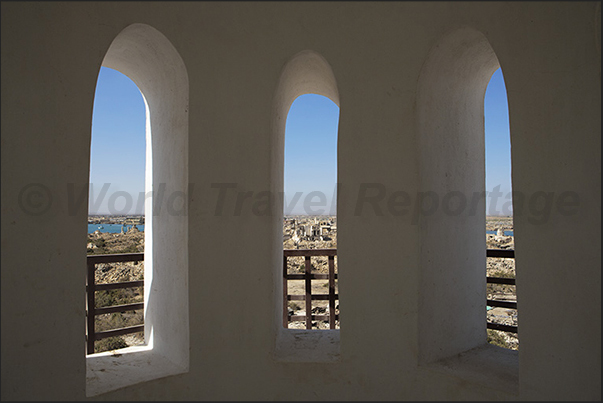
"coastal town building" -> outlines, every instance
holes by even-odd
[[[160,2],[7,2],[1,2],[2,108],[1,400],[231,400],[601,400],[601,2]],[[144,345],[86,356],[87,193],[90,167],[91,124],[96,82],[102,65],[131,77],[145,98],[147,118],[146,191],[165,185],[164,209],[153,211],[148,202],[144,225]],[[283,327],[283,238],[323,237],[333,223],[327,218],[308,222],[297,216],[285,232],[282,200],[286,117],[293,100],[307,92],[326,96],[340,108],[337,142],[337,257],[342,327],[317,331]],[[484,94],[490,78],[501,67],[508,96],[512,162],[513,222],[520,350],[515,352],[486,343],[486,235],[484,192]],[[450,193],[476,201],[475,210],[430,209],[417,202],[428,195],[441,201]],[[173,194],[186,201],[183,207],[169,205]]]

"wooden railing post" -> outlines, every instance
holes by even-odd
[[[335,329],[335,281],[334,260],[335,256],[328,256],[329,274],[329,318],[329,323],[330,329]]]
[[[88,262],[87,267],[87,333],[86,337],[87,345],[87,354],[94,354],[95,332],[95,267],[95,263],[91,262]]]
[[[312,329],[312,308],[311,285],[311,256],[305,256],[305,297],[306,319],[306,329]]]
[[[283,327],[288,328],[289,317],[288,312],[288,282],[287,278],[288,272],[288,259],[285,254],[283,257]]]

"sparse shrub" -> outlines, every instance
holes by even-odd
[[[106,241],[104,239],[100,238],[101,239],[96,239],[92,240],[92,244],[93,242],[97,247],[98,248],[104,248],[106,245]]]
[[[137,246],[135,245],[130,245],[126,247],[120,249],[113,253],[138,253],[139,251]]]
[[[97,308],[115,305],[123,305],[125,304],[142,302],[142,287],[137,287],[133,288],[97,291],[95,298],[95,305]]]

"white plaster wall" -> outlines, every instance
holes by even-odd
[[[195,183],[188,214],[190,365],[188,373],[136,385],[103,395],[96,399],[137,400],[353,400],[357,399],[452,400],[549,399],[600,400],[600,23],[595,22],[598,3],[581,2],[321,3],[150,2],[14,3],[2,3],[2,330],[2,400],[86,400],[84,340],[86,202],[69,213],[66,184],[72,182],[84,189],[88,179],[92,109],[97,73],[112,40],[131,23],[144,23],[162,32],[180,55],[189,77],[189,182]],[[515,219],[521,349],[517,395],[469,372],[463,357],[448,371],[419,365],[422,261],[422,234],[410,215],[364,213],[353,215],[361,183],[382,183],[388,195],[397,190],[417,193],[424,177],[415,109],[420,74],[431,49],[448,31],[465,25],[485,35],[503,68],[509,100],[514,190],[575,190],[581,197],[579,214],[567,217],[554,213],[546,224],[536,225],[523,216]],[[281,69],[292,56],[303,50],[313,50],[327,60],[337,83],[340,111],[338,146],[338,224],[342,299],[341,358],[331,363],[290,363],[272,359],[276,336],[274,311],[280,297],[275,293],[274,219],[244,208],[240,216],[226,213],[234,208],[235,198],[227,198],[222,216],[214,214],[218,192],[211,183],[237,183],[237,191],[273,190],[273,106]],[[18,196],[25,183],[43,183],[54,197],[48,214],[29,216],[19,207]],[[479,372],[483,357],[468,366]]]
[[[484,272],[486,265],[485,214],[485,181],[484,102],[484,95],[491,76],[499,66],[497,58],[487,40],[482,34],[468,27],[459,27],[443,34],[442,39],[435,44],[422,69],[417,90],[417,133],[419,140],[421,190],[424,203],[420,208],[424,213],[418,223],[421,229],[421,274],[419,306],[419,333],[420,361],[430,362],[457,354],[485,343],[486,338],[485,319],[486,287]]]
[[[133,24],[124,29],[110,47],[102,65],[120,70],[135,82],[143,94],[148,105],[150,117],[150,139],[152,143],[152,165],[151,178],[147,178],[146,191],[154,191],[152,201],[154,207],[146,206],[145,215],[151,220],[152,232],[146,231],[144,240],[152,240],[152,255],[145,250],[145,261],[153,258],[150,266],[145,268],[145,293],[145,337],[153,331],[153,348],[170,357],[185,369],[188,365],[188,220],[186,211],[188,187],[188,76],[182,60],[173,46],[160,32],[145,24]],[[163,196],[160,186],[165,185]],[[183,197],[170,197],[181,193]]]

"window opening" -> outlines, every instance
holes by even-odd
[[[155,379],[188,372],[189,368],[188,274],[188,207],[187,202],[188,184],[188,75],[183,60],[168,39],[160,32],[148,25],[135,23],[123,29],[112,42],[102,62],[102,66],[118,71],[128,77],[139,88],[144,107],[145,168],[139,172],[144,172],[144,196],[141,192],[129,208],[125,189],[118,189],[110,195],[104,194],[109,204],[116,203],[116,209],[145,211],[144,232],[144,345],[130,346],[122,349],[86,355],[86,396],[94,396],[124,387]],[[130,150],[113,148],[119,154],[120,163],[129,158]],[[101,192],[90,198],[96,201]],[[125,204],[117,205],[120,196]],[[121,312],[119,305],[114,312]]]
[[[512,201],[510,139],[507,97],[502,71],[499,67],[491,77],[484,99],[486,182],[486,189],[490,197],[486,199],[487,293],[486,315],[487,319],[487,339],[489,343],[513,350],[518,350],[519,344],[517,329],[517,319],[518,315],[515,279],[514,238]]]
[[[314,94],[305,94],[295,99],[288,113],[285,132],[285,144],[283,246],[284,250],[283,269],[283,327],[297,329],[339,329],[339,313],[337,253],[336,186],[337,176],[337,133],[339,110],[336,104],[326,97]]]
[[[144,221],[145,157],[145,107],[143,97],[136,84],[125,75],[113,69],[101,67],[98,78],[93,113],[90,171],[88,232],[87,239],[88,270],[87,327],[87,355],[144,344]]]

